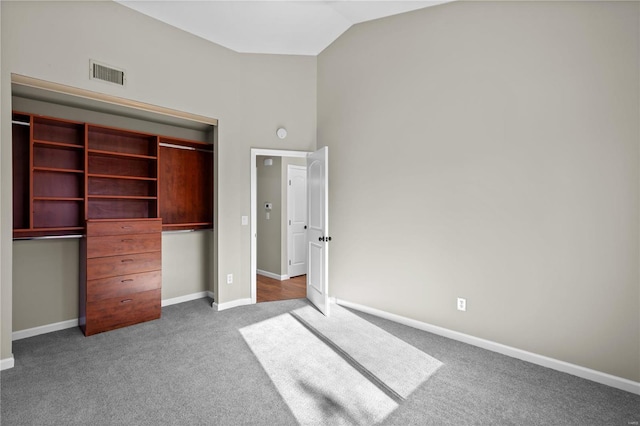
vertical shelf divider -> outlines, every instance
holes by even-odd
[[[30,114],[29,118],[30,122],[29,137],[29,210],[28,214],[29,218],[29,229],[32,230],[34,229],[34,180],[33,176],[34,168],[34,127],[35,123],[34,116]]]
[[[88,219],[89,203],[88,197],[89,191],[89,177],[88,179],[89,171],[88,151],[89,149],[89,127],[86,122],[84,125],[84,151],[83,149],[84,157],[84,219],[84,223]]]

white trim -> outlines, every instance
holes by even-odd
[[[19,340],[39,335],[62,330],[77,327],[79,324],[78,319],[74,319],[65,321],[39,326],[23,330],[15,331],[12,334],[12,341]],[[169,299],[162,300],[161,305],[163,307],[171,305],[195,300],[206,297],[213,298],[213,292],[208,291],[204,291],[187,295]]]
[[[9,357],[11,358],[8,358],[0,360],[0,371],[10,369],[14,367],[15,365],[15,360],[13,356]]]
[[[11,73],[11,83],[33,88],[40,89],[63,94],[114,105],[127,107],[141,111],[159,114],[166,116],[195,122],[213,126],[218,126],[218,120],[213,118],[203,116],[145,103],[133,100],[70,86],[38,79],[18,74]]]
[[[251,258],[250,267],[251,283],[250,296],[251,304],[255,304],[257,300],[256,278],[257,268],[257,163],[256,163],[258,155],[277,157],[283,157],[306,158],[309,152],[305,151],[294,151],[267,149],[251,148],[250,153],[251,157],[250,170],[251,187],[250,192],[250,209],[251,214],[250,229]]]
[[[167,299],[162,300],[161,305],[163,307],[195,300],[207,297],[211,297],[210,294],[212,292],[205,291],[200,292],[177,297],[173,298]]]
[[[63,330],[76,327],[79,325],[78,319],[73,319],[50,324],[44,325],[22,330],[12,332],[12,340],[14,341],[52,332]]]
[[[289,275],[279,275],[268,271],[260,270],[262,269],[258,269],[256,270],[257,274],[267,277],[281,281],[287,280],[290,278]]]
[[[640,382],[637,382],[573,364],[526,351],[491,341],[444,328],[383,311],[347,301],[331,298],[334,302],[342,306],[360,311],[405,325],[462,342],[505,355],[576,376],[635,394],[640,395]]]
[[[215,302],[212,303],[212,308],[218,311],[222,311],[228,309],[247,305],[254,304],[251,298],[245,298],[243,299],[239,299],[219,304]]]

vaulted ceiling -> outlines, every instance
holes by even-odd
[[[128,7],[178,28],[238,52],[253,53],[306,55],[317,55],[354,24],[448,2],[453,0],[427,1],[406,1],[398,0],[376,1],[359,0],[319,1],[312,0],[294,1],[273,1],[269,0],[251,1],[220,1],[216,0],[198,1],[172,0],[167,1],[115,0]]]

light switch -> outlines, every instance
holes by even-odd
[[[248,216],[243,216],[242,215],[241,220],[242,225],[248,225]]]
[[[266,212],[266,219],[269,220],[270,218],[270,212]]]

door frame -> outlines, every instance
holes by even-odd
[[[251,283],[250,295],[252,304],[257,303],[257,282],[256,278],[257,270],[257,156],[285,157],[306,158],[310,152],[304,151],[283,150],[251,148],[251,161],[250,165],[251,175],[251,191],[250,221],[251,269],[250,273]]]

